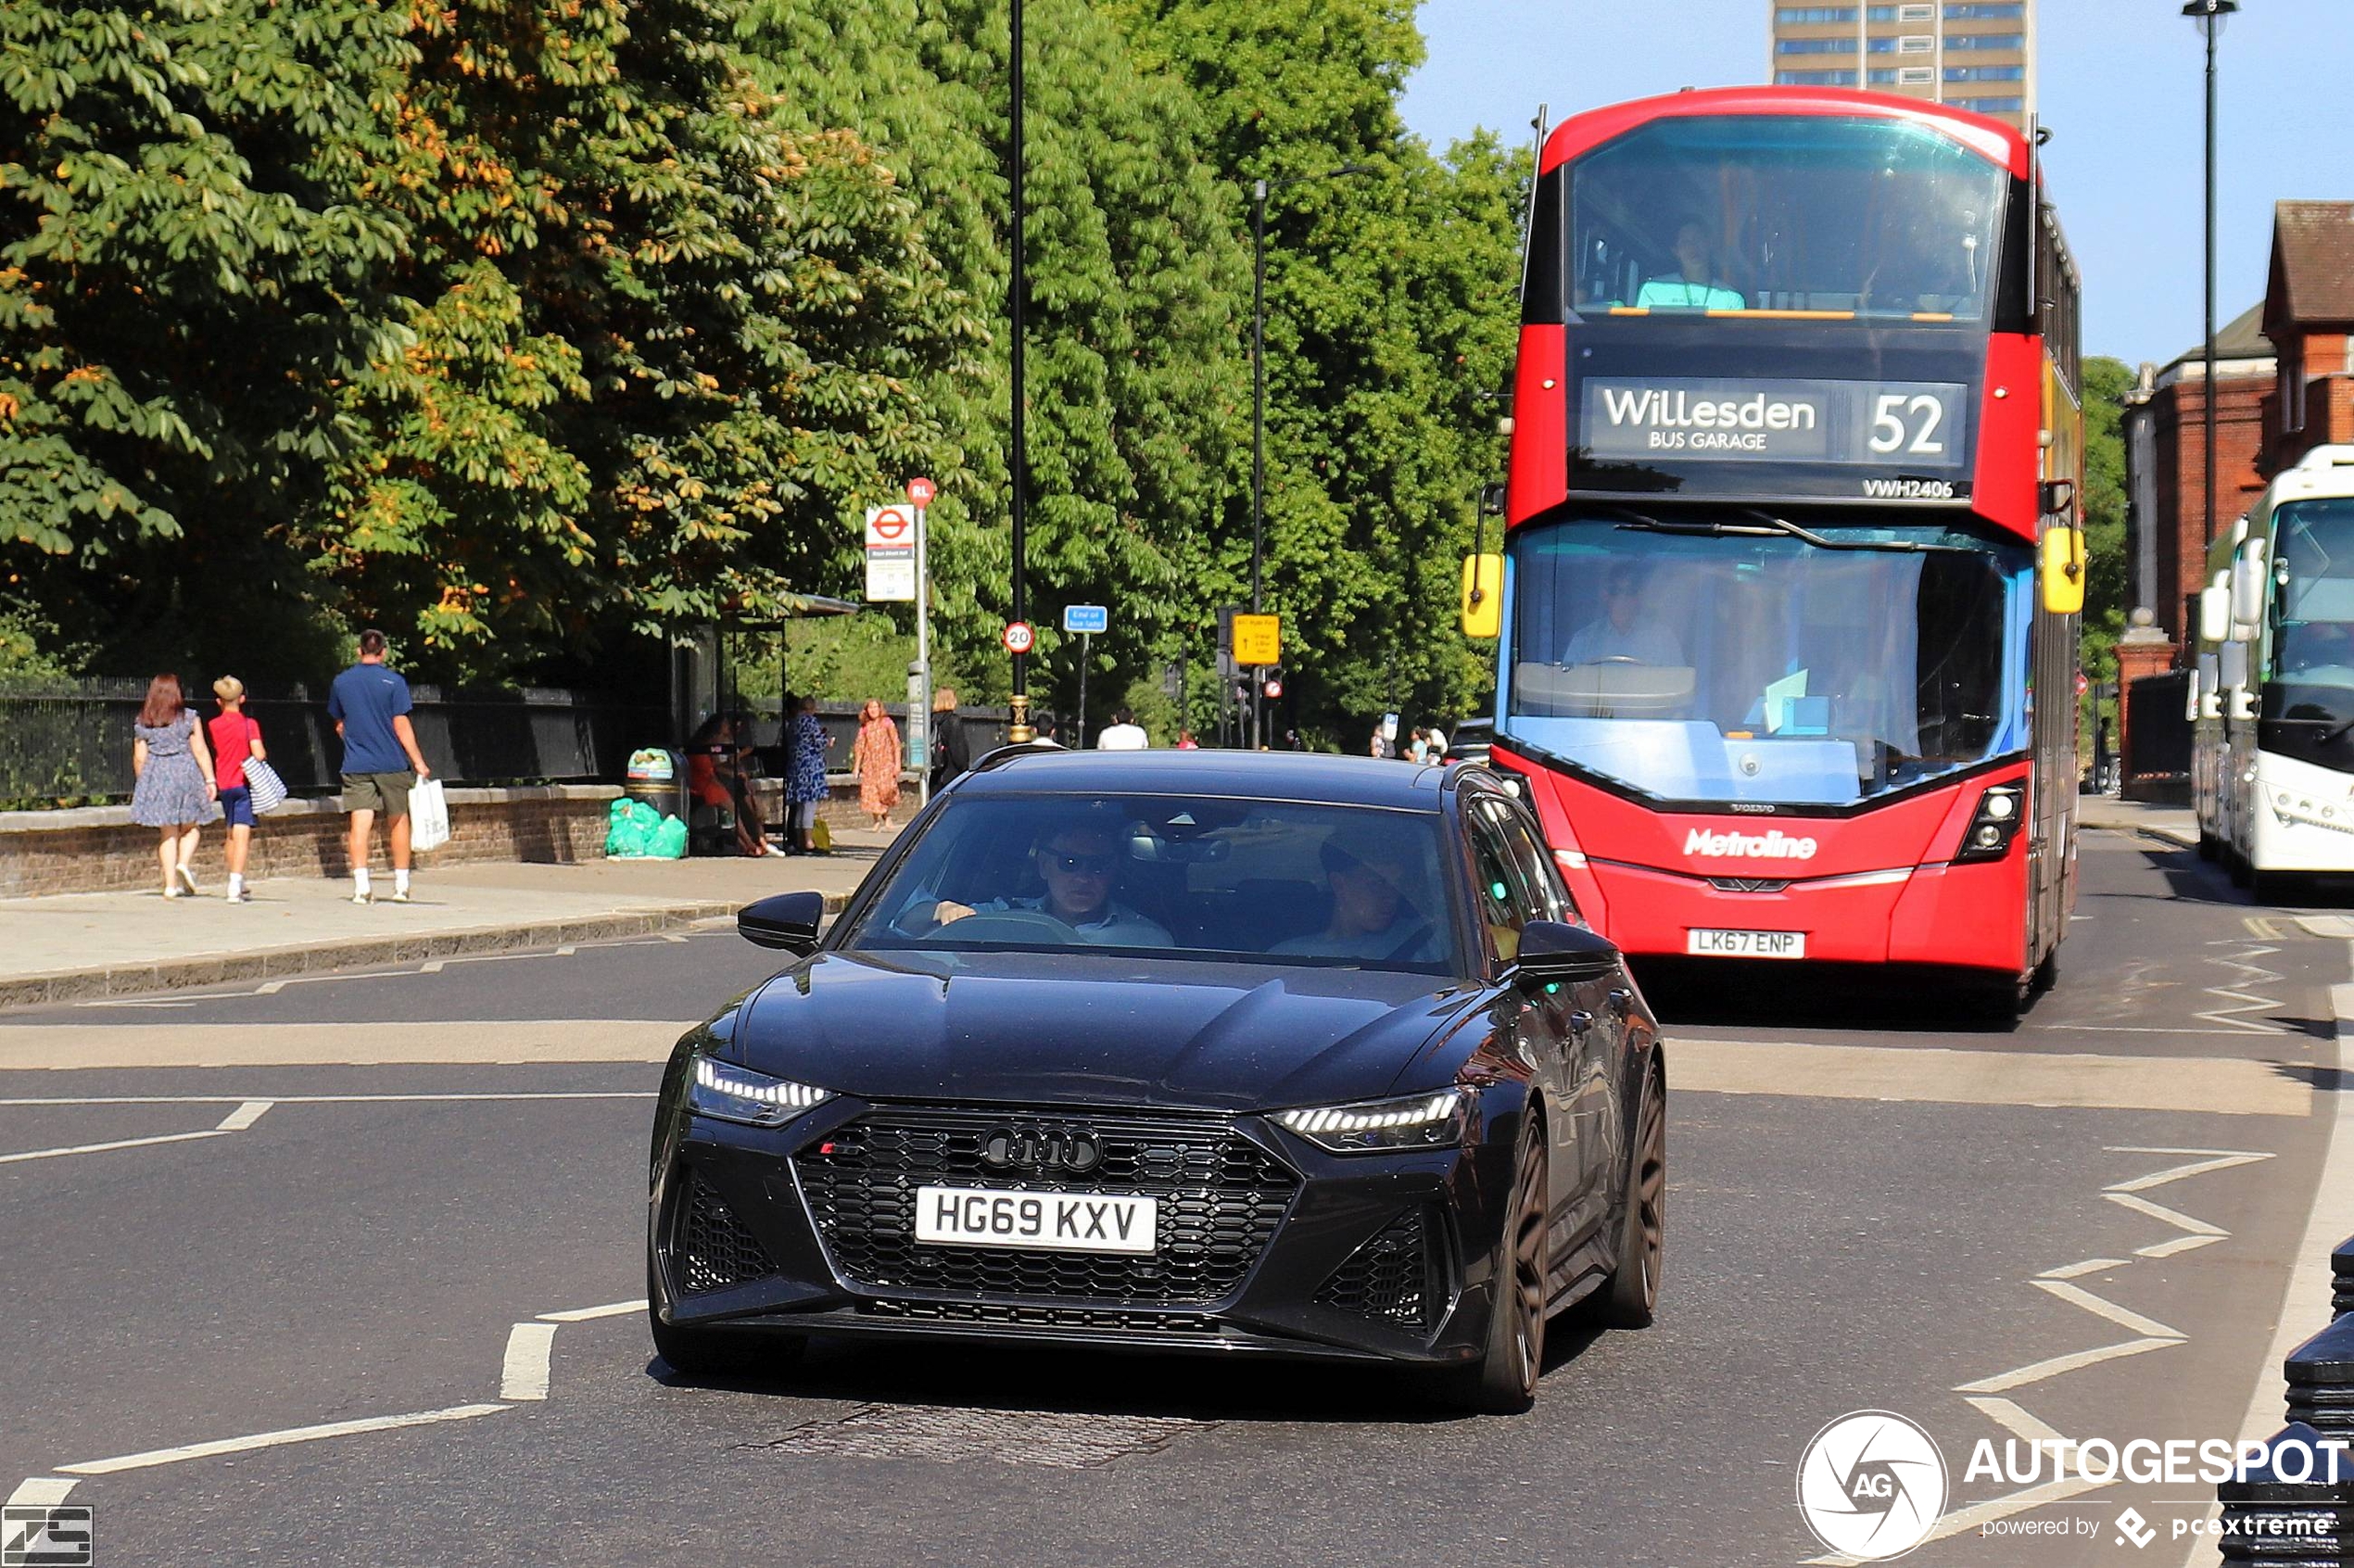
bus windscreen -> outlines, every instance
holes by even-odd
[[[1928,127],[1879,118],[1722,116],[1659,119],[1588,153],[1572,166],[1569,248],[1574,305],[1579,312],[1626,316],[1793,315],[1828,320],[1981,322],[1993,300],[2008,174],[1981,157]]]

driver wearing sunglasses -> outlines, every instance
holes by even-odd
[[[971,916],[1011,911],[1037,911],[1062,922],[1088,942],[1120,946],[1169,946],[1174,943],[1169,930],[1111,897],[1124,856],[1124,826],[1104,816],[1060,824],[1039,842],[1035,859],[1046,890],[1043,897],[999,898],[969,905],[944,899],[934,905],[933,917],[941,928]]]

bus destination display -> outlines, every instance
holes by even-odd
[[[1967,387],[1955,383],[1652,377],[1639,379],[1594,376],[1583,381],[1583,446],[1589,460],[1657,462],[1663,460],[1822,463],[1905,471],[1962,469],[1967,462]]]

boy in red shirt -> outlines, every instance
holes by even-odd
[[[228,901],[250,902],[244,877],[255,819],[243,765],[249,759],[267,759],[259,725],[244,714],[245,689],[239,678],[225,675],[213,683],[221,712],[208,722],[207,730],[216,761],[218,797],[227,828]]]

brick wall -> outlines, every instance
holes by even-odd
[[[2211,524],[2205,514],[2204,380],[2180,379],[2158,388],[2152,398],[2157,465],[2155,537],[2157,578],[2155,611],[2158,627],[2180,645],[2196,631],[2195,622],[2186,618],[2185,599],[2198,591],[2204,575],[2207,548],[2218,527],[2227,527],[2261,496],[2265,482],[2259,464],[2266,435],[2266,404],[2275,386],[2270,374],[2233,375],[2225,365],[2218,378],[2216,515]]]
[[[132,823],[127,805],[65,811],[0,813],[0,896],[146,889],[158,883],[157,830]],[[415,857],[419,868],[477,861],[576,862],[601,857],[610,802],[620,792],[610,785],[449,789],[452,837],[443,848]],[[348,869],[344,847],[347,820],[333,799],[301,799],[263,818],[251,839],[248,877],[345,876]],[[196,867],[199,879],[216,883],[225,877],[225,829],[218,822],[203,828]],[[388,862],[381,826],[372,836],[373,865],[386,868]]]

